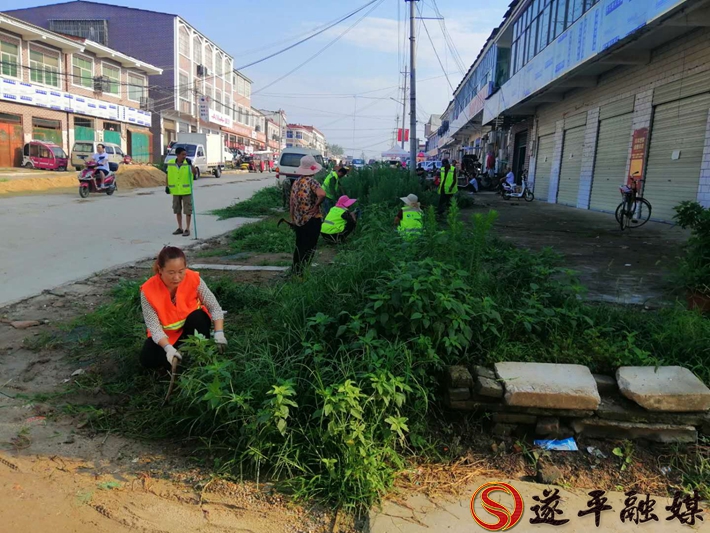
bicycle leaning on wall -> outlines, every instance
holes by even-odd
[[[615,215],[622,231],[628,228],[637,228],[642,226],[651,218],[652,207],[650,203],[642,197],[641,186],[644,180],[633,178],[640,173],[637,172],[632,175],[631,185],[621,185],[620,190],[622,197],[622,201],[617,208]]]

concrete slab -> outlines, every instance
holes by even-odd
[[[504,400],[508,405],[515,406],[558,409],[583,410],[595,410],[601,401],[594,378],[586,366],[544,363],[526,363],[504,362],[495,364],[495,372],[503,382],[505,390]]]
[[[635,422],[622,422],[593,418],[574,420],[571,424],[573,430],[578,434],[590,438],[615,439],[625,439],[632,440],[641,439],[653,442],[666,443],[688,443],[692,444],[697,442],[697,430],[691,426],[681,426],[662,424],[647,424]]]
[[[653,411],[688,412],[710,410],[710,390],[688,369],[677,366],[666,366],[664,367],[622,367],[617,370],[616,377],[620,392],[627,397],[646,409]]]
[[[535,531],[569,531],[577,533],[595,533],[602,531],[613,533],[639,532],[648,533],[678,533],[691,531],[710,532],[710,521],[706,516],[704,522],[696,521],[695,528],[691,529],[680,524],[677,520],[667,522],[668,512],[665,508],[673,502],[669,498],[652,496],[656,503],[653,510],[659,520],[637,525],[628,521],[621,523],[620,514],[625,507],[626,496],[619,492],[608,492],[604,495],[613,509],[600,513],[600,528],[596,527],[594,514],[578,517],[578,512],[587,510],[590,497],[587,493],[595,489],[570,491],[561,488],[514,480],[500,480],[509,484],[519,492],[522,498],[524,510],[521,520],[512,531],[526,532]],[[440,497],[433,499],[421,494],[414,494],[402,499],[400,503],[385,501],[382,508],[371,512],[366,530],[370,533],[469,533],[486,531],[474,521],[470,508],[470,499],[479,486],[493,479],[478,478],[462,492],[461,497]],[[564,513],[556,516],[556,520],[566,519],[570,521],[559,528],[544,524],[531,524],[530,520],[537,515],[530,509],[538,503],[532,497],[544,498],[543,492],[547,489],[559,490],[559,504],[557,508]],[[513,498],[496,490],[490,494],[492,500],[502,504],[508,509],[513,509]],[[473,507],[480,518],[489,523],[495,523],[497,519],[482,508],[479,495]]]

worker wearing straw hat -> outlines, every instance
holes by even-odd
[[[411,194],[400,199],[405,205],[399,212],[395,220],[395,225],[402,236],[408,240],[412,239],[421,234],[423,226],[423,215],[417,195]]]
[[[290,213],[294,230],[296,234],[296,247],[293,258],[292,274],[300,276],[305,268],[311,261],[315,253],[322,225],[321,205],[326,198],[326,194],[317,181],[312,177],[323,168],[312,155],[306,155],[300,159],[300,166],[294,171],[299,177],[292,185],[290,200]]]

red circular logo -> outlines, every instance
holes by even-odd
[[[515,488],[508,484],[503,482],[489,482],[479,487],[474,493],[470,502],[470,508],[472,516],[478,525],[487,530],[496,532],[501,531],[506,531],[514,527],[520,520],[523,514],[524,506],[522,498],[520,494]],[[491,499],[491,494],[496,491],[503,492],[513,497],[514,507],[512,511],[502,504]],[[481,505],[485,511],[497,519],[494,523],[485,522],[478,516],[475,507],[476,498],[480,495]]]

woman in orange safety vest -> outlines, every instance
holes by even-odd
[[[141,364],[146,368],[171,368],[174,358],[183,359],[178,350],[181,343],[189,337],[198,333],[209,338],[212,321],[214,324],[214,340],[220,352],[224,352],[228,343],[224,334],[224,313],[216,299],[198,273],[187,268],[185,253],[178,247],[164,247],[159,254],[153,266],[154,275],[141,286],[141,304],[148,337],[145,342],[140,357]]]

